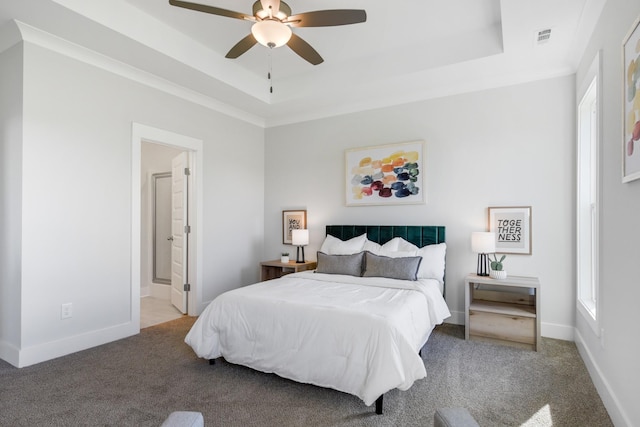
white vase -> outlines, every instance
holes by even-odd
[[[289,263],[289,256],[281,256],[280,262],[283,263]]]
[[[498,270],[491,270],[490,273],[490,277],[494,279],[499,279],[497,280],[506,279],[507,277],[507,272],[504,270],[496,271]]]

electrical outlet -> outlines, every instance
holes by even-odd
[[[72,316],[72,303],[61,304],[61,319],[65,319],[73,317]]]

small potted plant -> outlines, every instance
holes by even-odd
[[[281,252],[281,257],[280,262],[283,263],[289,263],[289,253],[287,252],[283,252],[282,254]]]
[[[503,262],[507,255],[503,255],[498,261],[496,254],[493,254],[494,257],[492,261],[489,255],[490,265],[490,277],[497,279],[506,279],[507,273],[503,268]]]

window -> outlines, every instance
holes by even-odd
[[[599,176],[599,105],[598,98],[599,54],[590,69],[585,80],[587,82],[577,109],[578,132],[577,151],[577,234],[577,303],[578,311],[586,320],[597,335],[599,335],[598,316],[598,210]]]

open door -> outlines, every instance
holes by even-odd
[[[188,207],[188,184],[190,171],[189,166],[189,152],[183,152],[172,160],[172,202],[171,207],[172,237],[171,260],[171,303],[185,315],[188,311],[188,293],[190,289],[188,273],[189,257],[188,244],[190,229]]]

